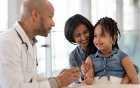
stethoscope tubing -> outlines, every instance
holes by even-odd
[[[16,29],[15,30],[17,33],[22,42],[21,44],[25,44],[27,48],[28,51],[28,46],[26,42],[24,42],[21,36]]]

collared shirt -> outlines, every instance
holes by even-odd
[[[50,84],[51,87],[54,88],[58,88],[58,85],[56,79],[55,81],[55,77],[50,77],[48,80]],[[32,45],[36,44],[38,42],[36,38],[31,39],[28,37]],[[38,65],[38,60],[37,62],[37,67]]]
[[[55,77],[50,77],[48,80],[50,84],[51,87],[54,88],[58,88],[58,85],[56,80]],[[28,37],[32,45],[36,44],[38,42],[36,38],[31,39]],[[37,67],[38,65],[38,60],[37,62]]]
[[[107,77],[112,76],[113,76],[121,78],[123,78],[125,74],[125,71],[121,63],[121,61],[124,57],[128,56],[127,54],[116,48],[114,48],[111,52],[111,54],[109,56],[105,58],[101,52],[99,51],[98,50],[95,54],[91,54],[90,57],[91,57],[93,62],[94,68],[95,77],[99,77],[99,78],[103,76],[109,76]]]
[[[82,62],[86,60],[87,57],[85,53],[81,47],[79,46],[78,46],[70,53],[69,58],[69,63],[71,68],[74,67],[79,67],[80,68],[82,64]],[[84,75],[83,74],[81,78],[84,79]],[[79,83],[78,79],[77,81],[74,82]]]
[[[31,39],[28,37],[32,45],[33,45],[38,42],[36,38]]]
[[[69,58],[70,67],[72,68],[73,67],[79,67],[80,68],[82,64],[82,62],[86,60],[87,57],[86,57],[85,53],[80,46],[78,46],[70,53]]]

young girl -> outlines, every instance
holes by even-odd
[[[85,75],[86,75],[85,80],[86,84],[101,83],[118,83],[123,83],[123,80],[122,80],[125,75],[125,73],[128,77],[130,81],[130,83],[134,84],[138,84],[139,83],[136,71],[130,59],[127,54],[120,50],[118,47],[117,41],[119,36],[120,36],[120,32],[117,26],[117,23],[111,18],[105,17],[103,18],[102,18],[96,23],[94,31],[94,38],[93,42],[97,49],[98,49],[96,53],[95,54],[91,54],[86,60],[86,63],[91,64],[89,65],[93,65],[92,66]]]
[[[87,56],[89,56],[91,54],[95,53],[97,50],[92,41],[93,40],[93,36],[89,36],[91,35],[94,28],[90,21],[86,18],[83,16],[79,14],[76,14],[72,16],[66,21],[64,30],[65,36],[68,41],[74,45],[79,45],[70,53],[69,58],[70,67],[72,68],[73,67],[78,67],[80,68],[82,64],[82,62],[86,60]],[[83,74],[81,78],[84,79],[84,75]],[[79,81],[76,81],[76,83],[79,83]]]

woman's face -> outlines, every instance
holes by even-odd
[[[85,25],[82,24],[80,25],[74,30],[73,34],[73,38],[75,41],[75,42],[79,44],[82,48],[83,49],[85,50],[89,42],[90,35],[89,30]]]

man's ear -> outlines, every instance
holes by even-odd
[[[39,15],[38,11],[35,9],[33,11],[32,9],[31,15],[34,21],[36,21],[38,19]]]

